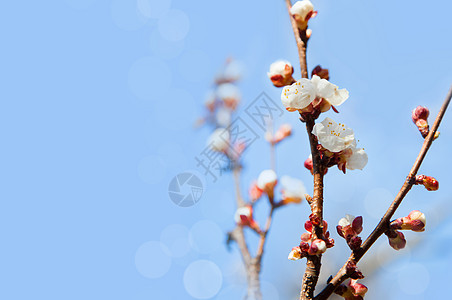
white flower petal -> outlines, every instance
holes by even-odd
[[[227,129],[223,128],[218,128],[211,134],[207,142],[207,146],[211,147],[212,150],[220,152],[223,152],[227,150],[229,146],[229,143],[230,135]]]
[[[302,1],[298,1],[291,7],[290,12],[293,15],[297,15],[303,20],[305,20],[306,16],[312,11],[314,10],[314,7],[312,3],[308,0],[304,0]]]
[[[304,185],[302,181],[300,180],[286,175],[281,177],[280,182],[282,186],[282,190],[284,191],[284,197],[287,198],[298,198],[303,199],[306,193],[306,190]]]
[[[286,72],[286,65],[288,65],[291,69],[292,67],[292,66],[290,62],[283,60],[278,60],[270,65],[270,69],[268,73],[267,74],[269,78],[270,78],[275,75],[278,75],[285,76]]]
[[[358,148],[352,148],[353,154],[347,159],[346,164],[346,168],[352,170],[358,169],[362,170],[366,165],[368,161],[368,157],[365,151],[361,148],[357,149]]]
[[[316,97],[316,91],[314,86],[310,80],[304,78],[300,80],[289,86],[284,87],[281,95],[281,99],[284,106],[289,110],[297,110],[302,109],[308,106]]]
[[[341,218],[339,221],[338,225],[339,225],[343,227],[347,226],[352,224],[352,223],[355,218],[353,215],[346,214],[346,217],[345,218]]]
[[[241,207],[237,209],[235,215],[234,214],[234,219],[236,223],[240,223],[241,221],[241,220],[240,216],[243,215],[249,218],[251,215],[251,208],[248,206],[244,206],[246,207]]]
[[[340,123],[338,124],[328,117],[320,123],[315,124],[312,132],[318,139],[321,145],[328,150],[332,152],[339,152],[348,148],[356,146],[356,143],[353,130]]]
[[[269,169],[261,172],[257,180],[257,185],[261,190],[265,190],[266,186],[269,185],[274,185],[272,184],[276,183],[277,177],[276,173],[273,170]]]

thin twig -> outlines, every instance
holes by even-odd
[[[385,232],[392,217],[408,192],[409,192],[415,181],[415,177],[432,143],[434,139],[435,134],[438,129],[452,97],[452,85],[429,133],[425,139],[422,147],[402,187],[381,220],[373,231],[358,250],[351,254],[348,260],[319,295],[315,296],[315,300],[320,300],[327,299],[341,283],[345,281],[349,277],[346,273],[345,268],[348,262],[357,263],[381,235]]]
[[[256,261],[260,264],[264,250],[265,243],[267,238],[267,235],[271,226],[273,212],[274,212],[275,207],[273,204],[268,215],[264,231],[262,231],[258,247],[256,254]]]
[[[300,64],[301,74],[302,78],[308,78],[307,63],[306,50],[307,44],[306,31],[300,32],[300,31],[295,20],[292,16],[290,12],[291,6],[292,8],[291,1],[289,0],[285,0],[288,11],[290,18],[297,46]]]

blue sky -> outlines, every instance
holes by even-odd
[[[0,62],[1,85],[0,130],[3,146],[0,161],[1,196],[0,299],[240,299],[245,284],[236,248],[229,252],[224,247],[224,233],[233,227],[234,199],[231,176],[227,174],[214,183],[206,179],[205,193],[196,205],[186,208],[177,207],[168,198],[168,184],[177,173],[196,169],[195,158],[204,148],[210,129],[195,130],[192,125],[202,113],[204,98],[226,58],[232,56],[242,63],[244,71],[240,84],[244,108],[263,92],[278,103],[280,90],[273,87],[266,76],[269,64],[282,57],[298,65],[295,43],[283,1],[225,1],[217,2],[170,0],[51,0],[47,1],[6,1],[0,5],[0,30],[3,41]],[[325,215],[331,227],[346,213],[364,216],[364,236],[369,233],[402,184],[421,146],[422,139],[410,119],[411,110],[418,105],[426,105],[436,114],[452,81],[452,66],[449,13],[452,7],[448,1],[372,2],[312,1],[320,14],[309,23],[313,33],[308,49],[309,68],[319,64],[329,69],[332,82],[351,91],[349,100],[341,106],[339,115],[325,114],[353,128],[370,161],[365,169],[344,175],[332,169],[326,178]],[[394,254],[393,266],[381,265],[389,246],[383,238],[362,264],[371,298],[410,299],[442,298],[452,264],[449,248],[452,240],[450,167],[447,149],[452,146],[452,117],[448,111],[440,128],[441,136],[433,145],[420,172],[435,176],[440,182],[439,192],[428,192],[420,187],[413,188],[396,217],[404,216],[414,209],[425,211],[428,222],[426,233],[407,234],[408,248]],[[306,205],[285,207],[277,212],[264,259],[262,276],[265,299],[295,299],[305,263],[287,261],[287,254],[299,241],[302,225],[309,213]],[[295,134],[278,148],[278,174],[299,177],[311,189],[311,175],[301,166],[308,153],[307,136],[295,113],[286,113],[275,122],[293,124]],[[245,153],[244,188],[264,169],[269,167],[269,150],[262,136]],[[325,254],[324,275],[335,272],[347,256],[346,245],[333,233],[337,245]],[[199,289],[197,278],[206,279],[211,289]],[[263,205],[258,207],[258,217],[266,211]]]

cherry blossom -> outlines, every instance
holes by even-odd
[[[312,3],[308,0],[301,0],[303,1],[298,1],[291,7],[290,12],[296,21],[299,28],[302,29],[306,29],[308,20],[315,16],[316,12],[314,12],[314,7]]]
[[[338,87],[327,80],[323,79],[316,75],[314,75],[311,80],[303,78],[289,86],[285,87],[282,92],[281,97],[282,102],[288,111],[294,111],[299,110],[302,112],[317,109],[324,112],[330,109],[331,105],[339,106],[349,98],[349,92],[345,89],[338,89]]]
[[[208,139],[207,144],[213,151],[221,152],[225,152],[228,150],[229,146],[230,135],[227,129],[223,128],[217,128],[210,136]]]
[[[295,81],[292,76],[294,70],[290,62],[283,60],[278,60],[270,65],[270,69],[268,73],[267,74],[269,78],[276,87],[281,87],[292,84]]]
[[[299,203],[305,198],[306,190],[304,185],[302,181],[298,179],[287,176],[282,176],[280,180],[282,187],[282,191],[283,197],[282,204],[293,203]]]
[[[317,138],[322,146],[326,149],[332,152],[339,152],[348,148],[354,148],[356,145],[356,143],[353,130],[341,123],[337,124],[336,122],[331,119],[327,117],[320,123],[315,124],[312,132]]]
[[[257,180],[257,187],[262,190],[268,194],[271,194],[277,182],[277,176],[276,174],[273,170],[269,169],[261,172]]]

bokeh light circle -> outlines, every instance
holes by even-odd
[[[136,5],[137,3],[137,8],[140,14],[142,14],[144,17],[149,18],[157,19],[161,17],[168,12],[171,6],[171,0],[137,0]]]
[[[169,10],[166,14],[159,19],[158,24],[158,29],[162,36],[166,39],[170,41],[179,41],[185,38],[189,31],[190,24],[189,19],[186,13],[180,10]]]
[[[222,246],[225,238],[225,234],[216,223],[209,220],[201,220],[193,225],[190,230],[189,238],[191,246],[193,247],[193,249],[202,254],[208,254],[213,252],[221,246]]]
[[[135,1],[127,0],[113,0],[111,6],[111,15],[114,22],[119,28],[126,30],[136,30],[141,28],[149,20],[138,12],[137,4]]]
[[[156,184],[162,181],[166,174],[166,166],[163,160],[159,156],[151,155],[144,158],[139,162],[138,167],[138,174],[141,180],[149,184]]]
[[[374,218],[378,220],[382,218],[381,217],[385,212],[391,203],[393,201],[394,197],[390,191],[384,188],[376,188],[369,191],[366,196],[364,200],[364,205],[367,213]]]
[[[158,30],[153,30],[150,35],[150,49],[152,53],[160,58],[165,59],[172,59],[178,57],[182,52],[184,50],[185,44],[184,40],[176,41],[169,41],[163,38]]]
[[[145,277],[153,279],[161,277],[165,275],[169,270],[171,266],[172,261],[170,256],[170,252],[166,246],[162,243],[157,241],[150,241],[141,245],[136,252],[135,257],[135,265],[139,273]]]
[[[186,226],[179,224],[173,224],[168,226],[161,232],[160,241],[166,245],[170,252],[172,257],[179,258],[184,256],[190,251],[189,232],[188,228]]]
[[[184,286],[186,290],[193,298],[200,299],[208,299],[213,297],[218,294],[221,288],[223,281],[223,277],[221,271],[217,265],[211,261],[207,260],[197,260],[189,265],[186,269],[184,273],[183,280]]]
[[[426,267],[421,264],[417,263],[411,263],[404,268],[399,271],[398,278],[398,282],[401,290],[405,293],[411,295],[415,295],[423,293],[428,287],[430,282],[430,276],[429,272]]]
[[[144,57],[137,60],[130,68],[128,76],[128,85],[132,92],[139,98],[143,100],[157,100],[164,99],[168,95],[172,77],[170,68],[168,66],[163,60],[155,57]]]

